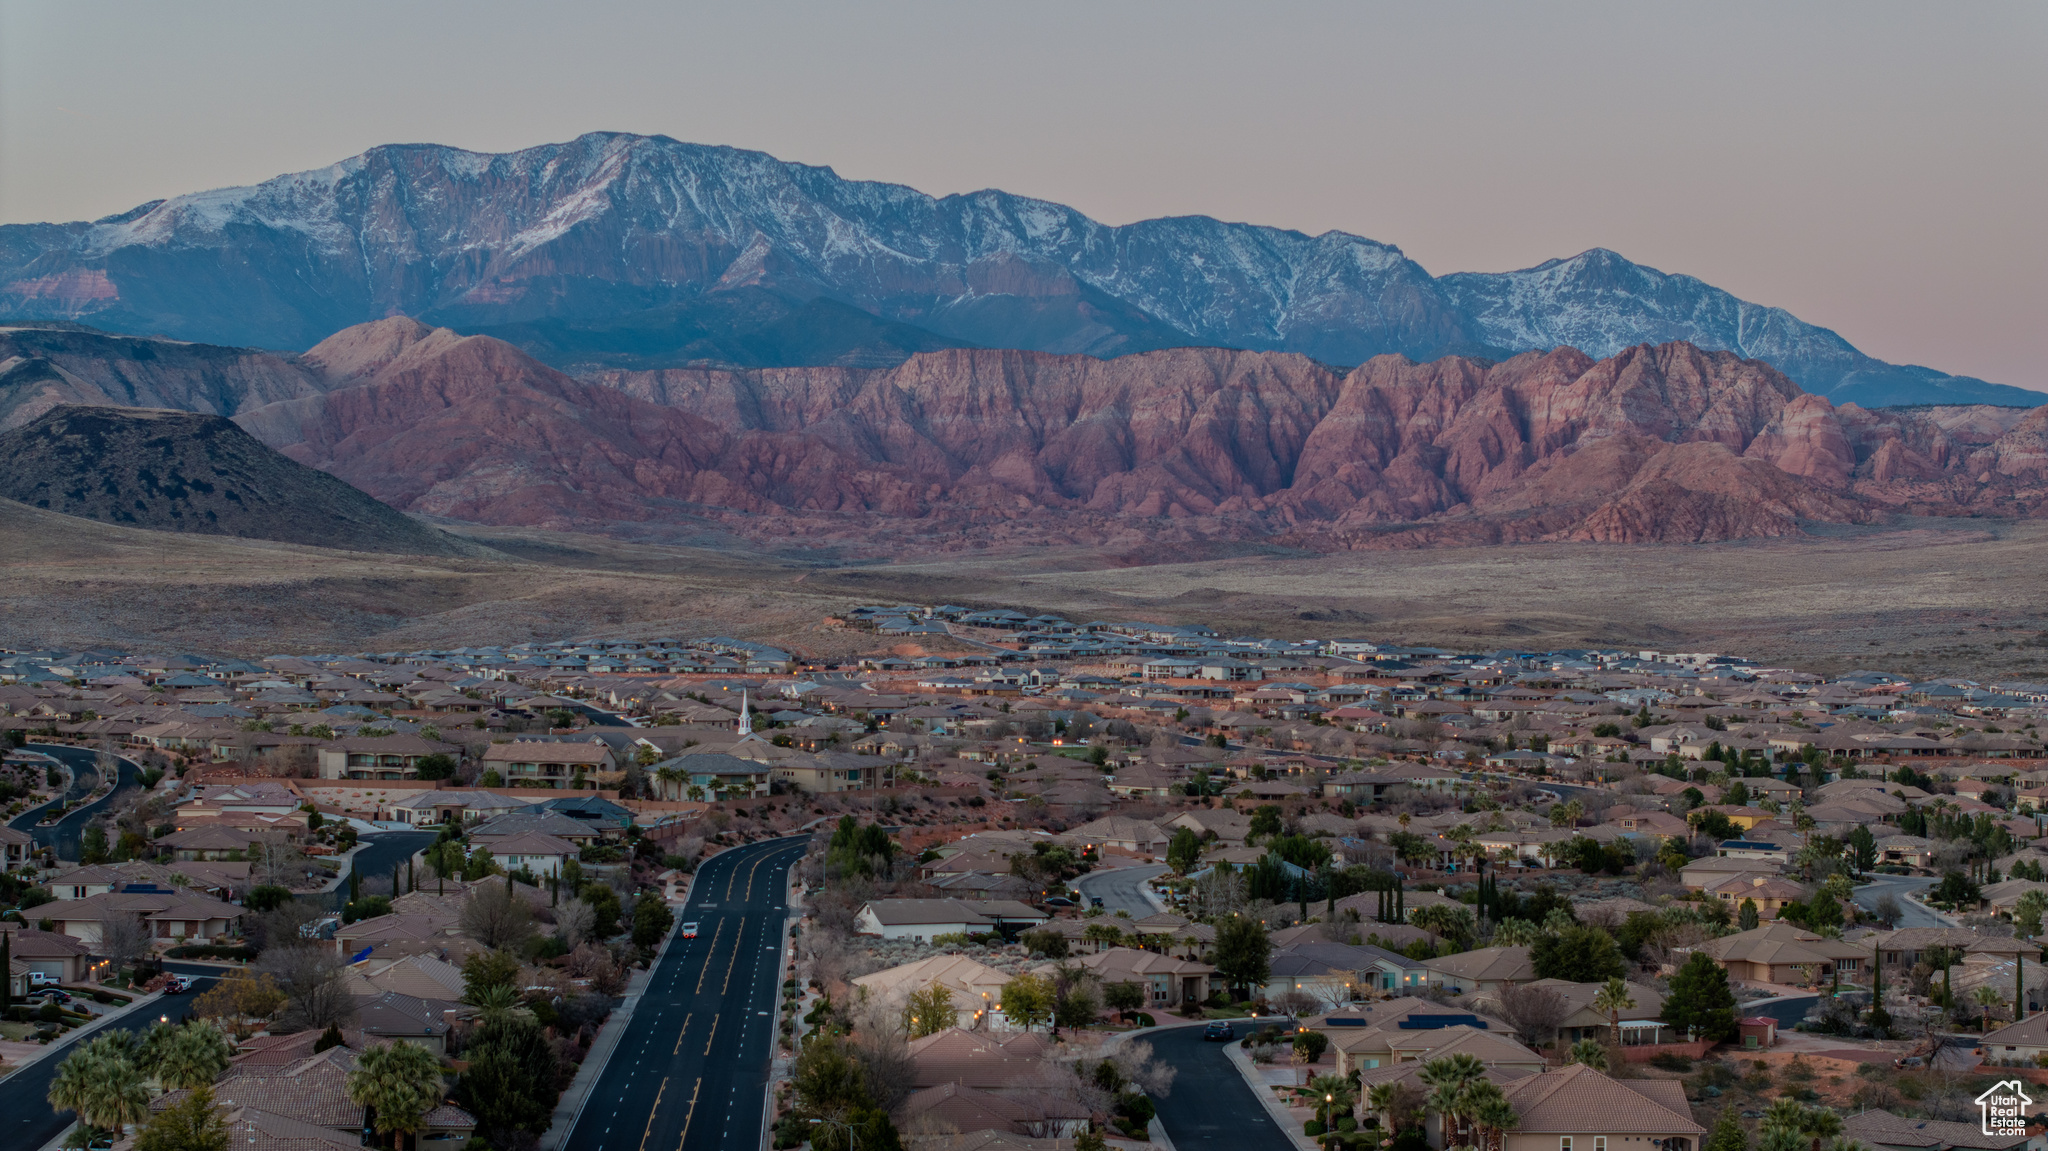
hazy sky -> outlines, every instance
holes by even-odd
[[[94,218],[152,199],[324,165],[381,143],[431,141],[496,152],[610,128],[753,148],[939,194],[993,187],[1068,203],[1108,223],[1192,212],[1316,232],[1339,228],[1398,245],[1432,272],[1509,270],[1600,245],[1834,328],[1872,355],[2048,389],[2048,4],[1300,4],[1092,3],[486,4],[6,3],[0,5],[0,222]]]

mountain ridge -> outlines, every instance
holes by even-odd
[[[1296,352],[1341,367],[1390,353],[1425,362],[1451,353],[1494,359],[1570,345],[1601,359],[1633,345],[1680,340],[1770,361],[1809,390],[1840,401],[2048,403],[2048,395],[1871,359],[1831,330],[1599,249],[1514,272],[1430,274],[1392,245],[1335,230],[1318,235],[1190,215],[1106,226],[1067,206],[990,189],[940,198],[746,150],[619,133],[590,133],[571,141],[491,155],[432,145],[383,145],[325,168],[155,202],[94,222],[0,226],[0,311],[227,343],[303,349],[341,328],[396,313],[467,331],[510,335],[562,368],[652,368],[708,359],[759,367],[897,363],[934,343],[1115,356],[1185,345]],[[824,342],[778,328],[820,298],[873,317]],[[757,305],[728,314],[690,309],[733,293],[752,293]]]
[[[894,368],[806,367],[616,371],[572,379],[503,342],[394,318],[340,333],[304,357],[328,366],[331,389],[247,410],[236,421],[272,447],[413,513],[488,524],[674,539],[729,533],[781,547],[831,546],[882,555],[1049,543],[1152,551],[1198,541],[1248,541],[1321,551],[1511,542],[1675,543],[1801,535],[1804,523],[1870,523],[1894,514],[2032,516],[2048,511],[2048,409],[1963,407],[1875,412],[1805,393],[1770,365],[1680,343],[1638,346],[1601,361],[1569,348],[1491,362],[1451,356],[1425,364],[1385,355],[1344,373],[1294,353],[1179,347],[1115,358],[962,347],[917,354]]]

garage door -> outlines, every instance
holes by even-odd
[[[63,960],[48,960],[46,961],[26,961],[26,965],[31,973],[41,974],[61,979],[65,973]]]

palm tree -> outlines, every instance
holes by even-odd
[[[1605,1071],[1608,1066],[1606,1050],[1595,1040],[1589,1039],[1580,1039],[1568,1049],[1567,1062],[1582,1064],[1595,1071]]]
[[[1373,1115],[1379,1118],[1391,1135],[1398,1127],[1399,1117],[1393,1114],[1399,1091],[1399,1084],[1388,1083],[1374,1086],[1367,1092],[1367,1103]]]
[[[154,1059],[146,1061],[150,1074],[165,1091],[195,1088],[213,1083],[227,1068],[235,1052],[234,1044],[217,1028],[205,1022],[193,1022],[182,1026],[170,1027],[160,1024],[167,1032],[159,1039],[154,1028],[145,1043]]]
[[[509,984],[498,983],[482,987],[465,997],[466,1001],[479,1009],[483,1018],[488,1021],[502,1017],[520,1006],[519,992]]]
[[[445,1088],[437,1061],[422,1047],[406,1041],[397,1041],[367,1049],[356,1056],[356,1065],[346,1076],[345,1087],[350,1100],[369,1109],[376,1132],[402,1137],[419,1131],[426,1114],[441,1101]]]
[[[1607,1012],[1610,1016],[1612,1043],[1618,1046],[1621,1042],[1619,1030],[1619,1015],[1624,1010],[1633,1009],[1636,1005],[1626,982],[1621,977],[1611,977],[1594,996],[1592,1004],[1596,1010]]]
[[[83,1123],[96,1129],[117,1132],[129,1124],[141,1122],[147,1115],[152,1094],[139,1069],[122,1053],[126,1047],[96,1040],[75,1050],[58,1068],[47,1097],[53,1108],[75,1111]]]
[[[1353,1105],[1352,1084],[1347,1077],[1330,1074],[1315,1076],[1308,1085],[1312,1100],[1319,1099],[1324,1110],[1324,1122],[1327,1129],[1335,1131],[1337,1115],[1350,1116]]]
[[[1468,1054],[1459,1054],[1428,1061],[1418,1076],[1422,1084],[1432,1090],[1425,1105],[1440,1114],[1442,1124],[1443,1146],[1453,1146],[1459,1119],[1464,1116],[1468,1092],[1472,1084],[1484,1081],[1485,1066],[1479,1059]]]
[[[1991,1010],[2003,1003],[2003,997],[1996,989],[1988,985],[1977,987],[1973,997],[1982,1010],[1982,1031],[1988,1034]]]
[[[1519,1116],[1497,1085],[1483,1080],[1474,1084],[1469,1093],[1468,1112],[1475,1126],[1486,1133],[1485,1145],[1486,1151],[1501,1151],[1506,1133],[1518,1125]]]

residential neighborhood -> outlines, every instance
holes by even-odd
[[[904,1147],[1166,1146],[1189,1101],[1224,1089],[1296,1144],[1601,1148],[1640,1140],[1681,1151],[1840,1136],[1873,1148],[1974,1147],[1966,1087],[2039,1074],[2048,983],[2039,937],[2048,903],[2046,684],[1914,681],[1872,670],[1829,678],[1722,654],[1608,650],[1455,652],[1357,639],[1226,638],[1199,626],[1088,622],[953,604],[851,610],[822,625],[872,636],[878,654],[832,665],[734,639],[624,640],[266,659],[37,650],[0,656],[8,1008],[0,1054],[15,1075],[49,1046],[140,1067],[144,1054],[68,1038],[93,1017],[193,979],[229,1055],[205,1086],[253,1151],[348,1141],[370,1120],[348,1085],[398,1046],[423,1051],[436,1101],[399,1134],[427,1145],[525,1146],[548,1135],[554,1102],[609,1081],[611,1017],[677,953],[708,967],[740,943],[686,920],[701,869],[790,844],[785,969],[765,1076],[772,1146],[814,1145],[819,1117],[891,1131]],[[487,1071],[532,1036],[548,1051],[548,1089],[516,1115],[484,1104]],[[863,1067],[860,1091],[825,1098],[826,1064]],[[152,1114],[183,1106],[191,1088],[153,1094]],[[22,1007],[47,986],[77,1009]]]

